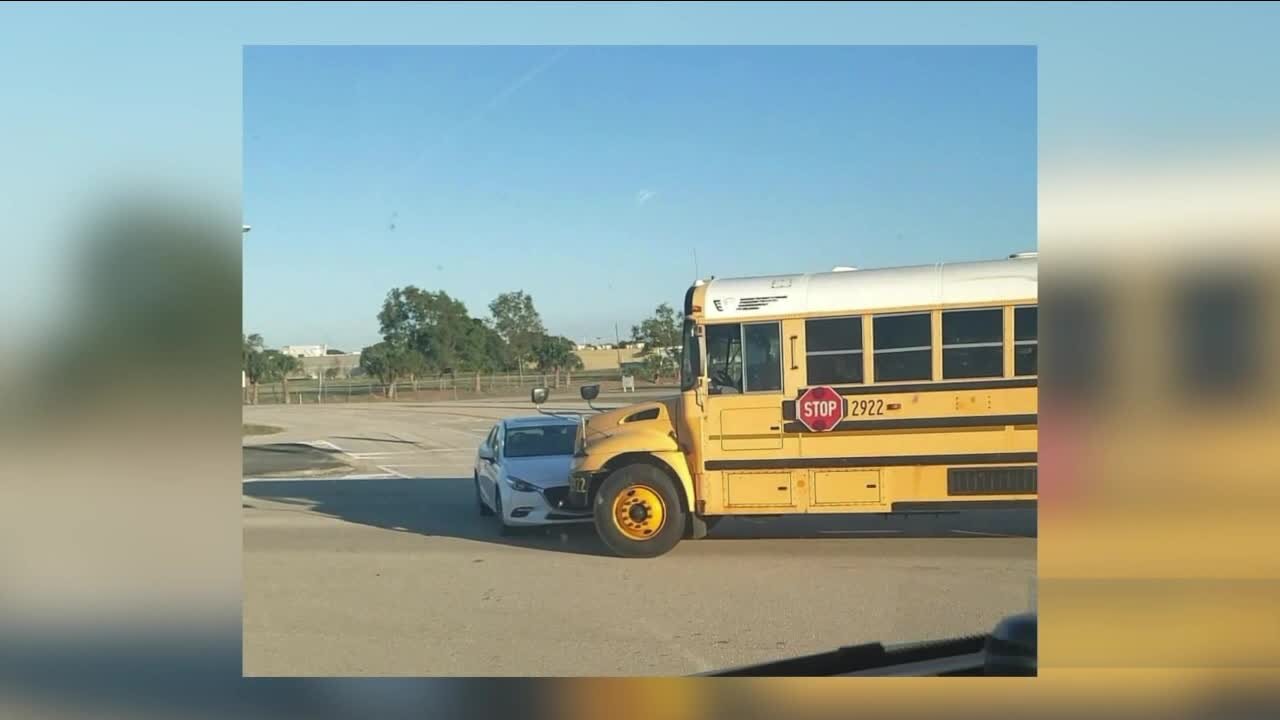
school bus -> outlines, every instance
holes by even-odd
[[[1035,506],[1037,489],[1037,254],[1019,253],[1000,260],[876,269],[838,268],[832,272],[698,281],[684,295],[680,395],[597,414],[584,420],[578,431],[567,504],[591,512],[600,537],[620,557],[654,557],[669,551],[684,537],[701,538],[721,516],[805,513],[905,513]]]

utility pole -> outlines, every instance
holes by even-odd
[[[620,377],[622,373],[622,361],[620,343],[620,336],[617,323],[615,321],[615,349],[617,356]]]

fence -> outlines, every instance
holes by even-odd
[[[627,390],[634,391],[638,388],[675,387],[673,378],[654,384],[612,370],[601,372],[546,373],[502,374],[463,373],[395,382],[394,392],[375,378],[366,376],[323,380],[304,378],[289,379],[286,383],[262,383],[257,390],[257,404],[309,404],[388,401],[422,401],[487,397],[527,397],[529,390],[540,385],[553,389],[573,389],[572,396],[577,397],[577,386],[597,382],[604,393],[621,391],[626,377]],[[253,388],[247,387],[243,390],[242,403],[253,404]]]

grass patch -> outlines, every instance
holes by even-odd
[[[267,435],[282,432],[283,428],[267,425],[254,424],[246,423],[242,423],[242,436]]]

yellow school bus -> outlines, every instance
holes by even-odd
[[[720,516],[805,513],[903,513],[1035,506],[1037,483],[1037,257],[1022,252],[1000,260],[878,269],[838,268],[831,272],[699,281],[685,293],[680,395],[593,415],[580,426],[570,480],[569,505],[592,511],[599,535],[612,550],[623,557],[653,557],[671,550],[683,537],[700,538]]]

